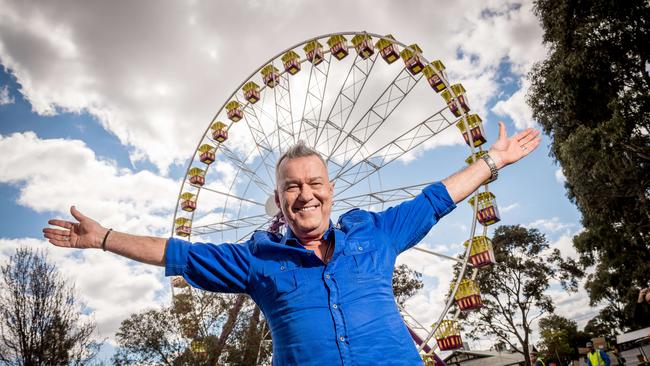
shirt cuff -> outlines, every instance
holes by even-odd
[[[439,219],[443,217],[454,209],[456,208],[456,206],[449,194],[445,185],[441,182],[436,182],[424,188],[423,191],[424,195],[426,196],[435,212],[436,218]]]
[[[183,274],[187,264],[188,253],[191,245],[189,242],[175,238],[169,238],[165,253],[165,276],[177,276]]]

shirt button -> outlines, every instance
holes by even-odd
[[[331,278],[330,274],[326,274],[325,277],[326,279],[330,279]]]
[[[344,336],[340,336],[339,340],[342,342],[346,341],[345,340],[345,337]]]
[[[285,266],[283,264],[280,268],[281,271],[284,271],[285,270]]]
[[[363,247],[361,246],[359,246],[358,249],[359,250],[361,250],[359,251],[363,250]]]
[[[337,310],[338,306],[337,304],[333,304],[332,306],[335,310],[336,308]]]

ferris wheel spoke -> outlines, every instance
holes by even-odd
[[[422,189],[433,182],[419,184],[374,192],[338,199],[335,198],[333,210],[338,211],[347,210],[359,207],[368,207],[378,205],[383,205],[387,203],[392,203],[413,198],[419,194]]]
[[[298,134],[298,140],[304,139],[308,142],[315,140],[319,121],[321,116],[331,61],[332,54],[327,52],[327,56],[323,58],[321,62],[316,65],[312,65],[310,72],[302,115],[300,122]]]
[[[220,149],[229,161],[233,164],[238,168],[248,177],[265,193],[271,195],[274,189],[267,184],[267,180],[262,179],[256,172],[258,170],[251,167],[231,150],[225,146],[221,144]],[[268,156],[269,153],[261,158],[264,159]]]
[[[281,153],[285,148],[294,144],[295,142],[295,132],[292,113],[292,109],[290,87],[290,83],[287,72],[283,72],[280,77],[280,82],[273,88],[274,94],[276,122],[277,142],[277,151]]]
[[[273,218],[268,218],[268,216],[267,215],[267,219],[263,222],[254,228],[254,229],[239,237],[237,239],[235,242],[238,243],[244,240],[254,233],[256,231],[261,229],[270,223]]]
[[[338,172],[333,179],[337,181],[338,194],[342,193],[387,165],[397,159],[412,151],[419,146],[455,123],[456,122],[446,117],[446,108],[444,108],[419,123],[398,137],[371,153],[366,157],[346,168]]]
[[[196,226],[192,228],[192,233],[195,234],[204,235],[245,228],[253,226],[265,225],[269,220],[268,216],[264,214],[257,215],[241,218]]]
[[[375,64],[378,53],[374,53],[371,57],[365,59],[357,54],[352,65],[347,74],[344,82],[325,120],[319,123],[317,136],[314,145],[318,151],[324,151],[329,156],[334,146],[336,140],[344,131],[350,116],[367,81],[370,73]]]
[[[241,201],[246,202],[260,206],[264,207],[264,204],[245,198],[241,197],[225,192],[210,188],[204,185],[201,189],[221,195],[225,196],[229,198],[233,198]]]
[[[273,149],[263,128],[254,106],[252,103],[245,103],[243,108],[244,114],[244,118],[256,149],[262,159],[263,165],[267,175],[270,180],[273,180],[274,172],[274,167],[270,164],[267,163],[267,157],[272,157],[274,154]]]
[[[463,259],[450,256],[440,253],[432,251],[427,249],[421,248],[416,246],[416,247],[411,248],[413,249],[422,252],[439,257],[450,260],[460,263],[463,263],[464,261]]]
[[[406,97],[422,77],[421,73],[414,77],[405,67],[384,91],[371,107],[355,125],[350,132],[339,138],[335,145],[333,152],[326,159],[334,163],[336,171],[332,173],[336,175],[349,164],[379,128]],[[339,166],[338,170],[335,166]]]

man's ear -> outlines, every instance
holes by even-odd
[[[274,198],[276,206],[281,210],[281,206],[280,204],[279,195],[277,189],[275,189],[274,192]]]
[[[329,182],[330,188],[330,192],[333,193],[335,187],[336,181],[331,181]]]

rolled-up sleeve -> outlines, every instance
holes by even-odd
[[[193,244],[177,238],[169,238],[165,254],[165,276],[183,276],[190,285],[207,291],[235,293],[247,292],[251,254],[248,243],[240,244],[222,244],[218,245],[207,243],[197,243]]]
[[[391,239],[397,253],[401,253],[419,242],[442,217],[453,210],[456,206],[450,196],[444,184],[440,182],[436,182],[424,188],[421,193],[414,198],[376,214],[378,225]]]

